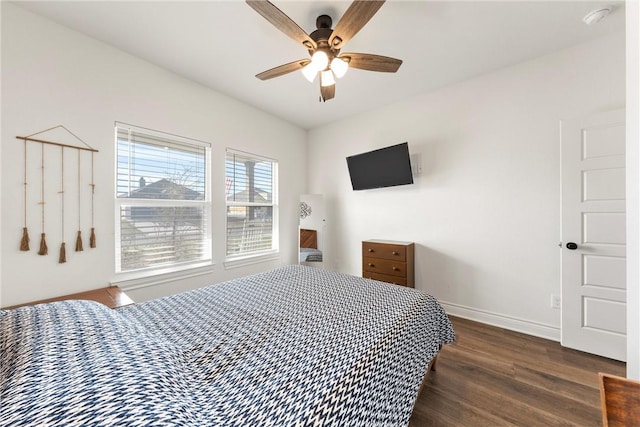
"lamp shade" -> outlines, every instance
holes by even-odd
[[[315,68],[314,68],[312,63],[309,63],[309,64],[301,69],[301,71],[304,76],[309,82],[313,82],[318,72]]]
[[[325,87],[330,86],[335,84],[335,81],[332,70],[326,70],[321,72],[320,79],[321,86]]]
[[[331,62],[331,63],[330,67],[333,72],[337,78],[342,78],[346,73],[348,69],[348,63],[340,58],[336,57],[335,56]]]
[[[323,50],[317,50],[312,56],[311,60],[311,64],[316,71],[317,72],[325,69],[329,63],[328,55]]]

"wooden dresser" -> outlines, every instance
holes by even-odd
[[[414,243],[410,242],[405,242],[382,240],[367,240],[362,242],[362,273],[363,277],[409,287],[414,287]]]

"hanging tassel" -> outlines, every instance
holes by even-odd
[[[75,249],[76,252],[83,251],[83,245],[82,241],[81,232],[82,231],[78,230]]]
[[[90,183],[91,191],[91,226],[90,244],[90,248],[96,248],[96,238],[94,228],[94,213],[95,211],[94,206],[95,192],[94,171],[94,152],[91,152],[91,185]]]
[[[63,242],[60,249],[59,263],[65,263],[66,261],[66,250],[65,243]]]
[[[26,139],[24,142],[24,205],[24,222],[23,233],[21,242],[20,247],[20,251],[30,251],[29,240],[27,225],[27,171],[27,150]]]
[[[23,227],[23,233],[21,242],[20,247],[20,251],[28,251],[30,250],[29,241],[30,241],[27,227]]]
[[[45,237],[45,210],[44,187],[44,143],[41,143],[41,191],[41,201],[40,199],[41,211],[42,231],[41,235],[40,248],[37,255],[48,255],[48,250]]]
[[[78,229],[75,250],[77,252],[83,251],[83,244],[81,234],[81,154],[80,150],[77,150],[78,160],[77,171],[78,169]]]
[[[91,230],[90,241],[90,247],[92,248],[96,248],[96,241],[95,230],[92,226]]]
[[[61,196],[61,238],[64,239],[65,233],[65,220],[64,222],[65,214],[65,205],[64,182],[64,145],[61,148],[61,188],[59,193]],[[66,246],[64,242],[61,243],[59,258],[59,263],[66,263]]]
[[[47,255],[48,253],[48,248],[46,243],[45,234],[46,233],[41,233],[40,249],[39,250],[38,255]]]

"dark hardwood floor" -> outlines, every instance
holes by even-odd
[[[625,376],[625,364],[608,359],[561,347],[559,343],[459,318],[451,317],[456,333],[456,342],[443,348],[437,363],[437,371],[431,371],[423,389],[417,400],[409,427],[436,426],[601,426],[601,419],[597,372],[603,372]]]

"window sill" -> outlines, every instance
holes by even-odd
[[[213,262],[203,262],[180,270],[170,269],[151,271],[124,273],[117,273],[115,277],[121,277],[121,279],[116,278],[111,284],[120,287],[123,291],[138,289],[199,276],[210,274],[213,270]]]
[[[231,257],[227,257],[224,262],[224,266],[227,270],[260,263],[268,261],[276,260],[280,259],[280,255],[279,251],[272,251],[272,252],[250,255],[239,256]]]

